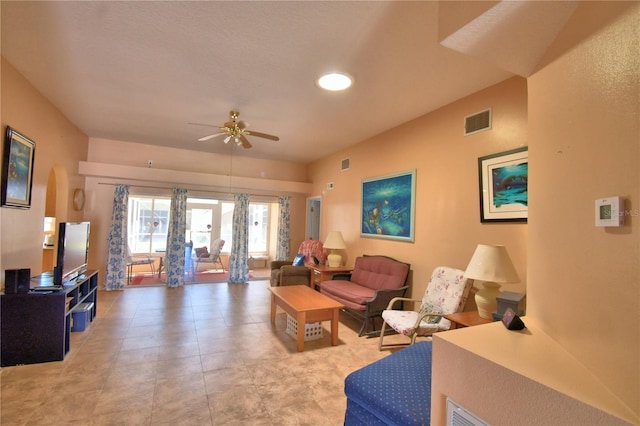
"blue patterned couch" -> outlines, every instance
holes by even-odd
[[[410,346],[360,369],[348,375],[345,380],[345,393],[347,397],[347,408],[345,416],[345,425],[350,426],[364,425],[368,426],[377,425],[430,425],[431,369],[432,350],[431,341],[423,341]]]

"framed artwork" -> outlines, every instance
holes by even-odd
[[[480,193],[480,210],[481,222],[526,222],[528,217],[528,146],[483,157],[478,158]]]
[[[361,227],[361,237],[367,237],[398,240],[414,243],[415,201],[416,169],[373,178],[363,179],[362,184]]]
[[[36,143],[8,126],[7,126],[5,138],[5,142],[3,154],[2,175],[1,202],[2,206],[21,208],[30,208],[34,160],[35,148]]]

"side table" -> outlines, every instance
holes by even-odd
[[[329,267],[325,265],[316,265],[311,267],[312,271],[311,284],[311,289],[316,289],[322,281],[330,280],[333,275],[339,273],[349,273],[353,269],[346,267]]]
[[[486,324],[493,322],[492,320],[486,319],[479,316],[478,311],[474,310],[475,311],[467,311],[444,315],[444,319],[445,318],[451,321],[451,329],[461,328],[466,327],[479,325]]]

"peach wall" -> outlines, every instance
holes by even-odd
[[[527,145],[527,85],[524,79],[517,77],[481,91],[424,116],[406,123],[311,165],[309,174],[314,186],[314,193],[322,194],[328,182],[334,182],[334,189],[326,191],[322,199],[321,238],[325,238],[329,230],[341,230],[346,242],[346,265],[352,265],[355,257],[365,254],[384,254],[412,264],[413,276],[413,296],[421,298],[433,269],[440,264],[465,269],[477,243],[493,243],[506,245],[523,282],[508,287],[512,291],[525,291],[527,268],[526,261],[527,223],[481,223],[479,209],[478,157]],[[410,169],[417,169],[415,242],[411,243],[360,237],[360,203],[362,179]],[[468,136],[463,135],[464,117],[489,108],[493,108],[493,125],[491,130]],[[349,170],[340,172],[340,161],[347,157],[351,160]]]
[[[446,425],[445,405],[447,396],[489,424],[495,426],[504,426],[625,425],[634,417],[628,408],[623,406],[615,394],[602,386],[596,377],[537,327],[532,319],[526,319],[527,331],[518,333],[509,331],[500,323],[496,322],[482,326],[459,329],[433,336],[432,404],[431,425]]]
[[[445,397],[449,396],[491,424],[640,424],[640,278],[639,269],[640,251],[637,227],[640,190],[639,156],[640,134],[638,31],[640,27],[640,5],[636,2],[587,2],[580,5],[543,60],[541,68],[529,78],[530,197],[528,252],[528,313],[524,322],[530,327],[522,333],[507,332],[499,323],[448,332],[434,338],[434,352],[432,394],[432,423],[445,423]],[[628,215],[623,228],[595,228],[594,223],[594,199],[614,195],[624,196]]]
[[[84,178],[78,174],[78,162],[86,157],[88,138],[70,122],[20,74],[12,65],[2,58],[1,68],[2,139],[4,148],[4,132],[7,124],[36,142],[31,208],[26,210],[4,208],[0,209],[1,219],[0,223],[2,244],[1,263],[2,269],[23,268],[30,268],[33,275],[40,274],[42,265],[43,221],[46,203],[47,184],[50,172],[55,166],[65,169],[68,179],[67,193],[59,195],[67,200],[62,216],[57,219],[74,221],[83,219],[82,212],[75,212],[71,206],[73,189],[84,186]]]
[[[640,23],[640,7],[636,4],[606,5],[602,2],[582,5],[570,23],[602,21],[602,17],[614,11],[621,13],[612,24],[594,33],[583,43],[549,64],[530,78],[529,113],[531,142],[531,187],[532,201],[529,245],[530,313],[542,322],[546,331],[597,376],[636,412],[640,414],[640,235],[638,228],[640,217],[640,61],[639,57]],[[621,196],[625,199],[626,225],[620,228],[594,227],[594,203],[597,198]],[[575,37],[570,26],[559,36],[559,40]]]
[[[308,181],[307,176],[306,165],[286,161],[264,160],[247,157],[239,157],[237,151],[242,150],[232,144],[227,145],[227,152],[220,154],[205,152],[198,152],[194,157],[194,151],[183,149],[155,146],[132,142],[91,138],[89,146],[88,161],[103,163],[142,167],[148,167],[148,159],[153,161],[152,169],[184,171],[223,175],[241,176],[273,180],[297,181],[302,182]],[[126,156],[122,156],[122,152],[127,152]],[[210,143],[222,143],[219,141],[214,141]]]

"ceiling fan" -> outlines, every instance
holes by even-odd
[[[223,126],[210,126],[219,128],[222,131],[199,138],[198,141],[205,141],[219,136],[226,135],[224,142],[225,144],[231,141],[235,142],[237,145],[247,149],[253,147],[245,136],[254,136],[269,139],[274,141],[278,141],[279,137],[259,132],[248,130],[249,123],[242,121],[238,121],[239,111],[233,109],[230,113],[230,121],[226,122]]]

